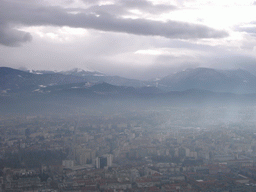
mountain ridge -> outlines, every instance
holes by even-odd
[[[188,69],[177,73],[172,75],[167,76],[158,81],[159,86],[166,90],[170,90],[183,91],[189,89],[199,89],[208,90],[216,92],[221,92],[242,93],[240,94],[247,93],[256,93],[256,76],[246,71],[240,69],[236,70],[219,70],[208,68],[197,68],[195,69]]]
[[[75,84],[79,84],[78,87],[87,87],[102,83],[105,83],[117,86],[133,87],[137,88],[150,87],[151,91],[147,88],[148,94],[154,94],[158,92],[180,91],[184,91],[192,89],[204,90],[216,92],[227,92],[239,94],[256,93],[256,76],[247,71],[241,69],[233,70],[219,70],[208,68],[201,68],[189,69],[167,76],[156,81],[142,81],[115,76],[108,76],[102,73],[96,72],[90,72],[76,69],[66,72],[52,72],[48,71],[44,72],[34,71],[31,73],[18,70],[6,67],[0,67],[0,91],[5,92],[38,91],[45,87],[60,86],[76,88]]]
[[[249,106],[256,105],[256,93],[239,94],[227,92],[215,92],[211,90],[204,90],[197,88],[191,88],[181,91],[174,90],[168,91],[164,91],[156,86],[143,86],[139,87],[123,86],[114,85],[104,82],[93,83],[87,82],[81,77],[59,74],[35,74],[23,72],[6,68],[0,68],[0,115],[17,114],[53,114],[60,113],[60,114],[77,112],[77,110],[86,111],[86,113],[95,113],[100,114],[104,111],[106,114],[119,112],[123,110],[150,109],[159,107],[180,106],[186,108],[192,106],[198,107],[203,106],[221,106]],[[197,71],[200,74],[192,76],[197,80],[198,76],[204,78],[207,73],[212,71],[198,69]],[[248,77],[248,80],[255,78],[242,71],[237,71],[238,75],[242,77]],[[46,85],[41,82],[51,83],[56,81],[56,84]],[[15,87],[15,90],[9,90],[3,89],[9,86],[9,88]],[[187,71],[190,75],[185,75],[183,79],[190,76],[192,71]],[[230,76],[234,76],[233,71]],[[30,84],[21,85],[28,82]],[[16,87],[17,81],[19,88]],[[5,78],[5,82],[1,81]]]

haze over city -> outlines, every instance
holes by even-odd
[[[256,0],[218,0],[212,1],[198,0],[0,0],[0,192],[169,192],[256,192]]]

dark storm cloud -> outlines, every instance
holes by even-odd
[[[0,44],[2,44],[8,46],[18,46],[22,43],[27,42],[32,40],[32,36],[28,33],[14,29],[10,27],[9,26],[4,24],[0,24]]]
[[[183,22],[173,21],[163,22],[144,19],[125,19],[118,15],[107,13],[107,10],[102,10],[94,13],[89,8],[88,10],[80,9],[80,12],[76,14],[69,13],[70,9],[66,9],[56,6],[45,6],[33,3],[27,3],[18,1],[4,0],[0,2],[1,11],[0,14],[0,20],[7,24],[15,25],[36,26],[48,25],[57,26],[67,26],[81,28],[97,29],[97,30],[126,33],[149,36],[162,36],[168,38],[188,39],[193,38],[220,38],[228,36],[227,32],[213,29],[203,25],[193,24]],[[0,29],[0,34],[5,34],[6,38],[5,42],[0,41],[1,44],[8,45],[15,44],[15,38],[17,43],[31,39],[29,34],[25,34],[7,27],[9,25],[3,25]],[[123,1],[123,4],[128,6],[152,7],[151,3],[144,1]],[[7,35],[5,31],[10,31],[9,36]]]

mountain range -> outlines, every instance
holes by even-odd
[[[197,68],[195,69],[188,69],[166,77],[162,78],[159,82],[159,86],[163,89],[169,90],[182,91],[190,89],[194,89],[207,90],[217,92],[225,92],[245,94],[246,93],[256,93],[256,77],[247,71],[239,69],[235,70],[219,70],[207,68]]]
[[[0,67],[0,114],[17,113],[38,113],[39,111],[56,112],[66,112],[82,108],[91,111],[109,111],[122,108],[123,109],[146,108],[164,106],[183,106],[185,107],[193,105],[219,105],[221,106],[230,104],[247,105],[256,104],[256,77],[247,71],[241,70],[219,70],[207,68],[203,68],[189,69],[167,76],[156,81],[143,81],[124,78],[116,76],[109,76],[99,72],[87,71],[76,69],[69,71],[56,72],[50,71],[25,71],[4,67]]]
[[[240,94],[256,93],[256,76],[246,71],[240,69],[234,70],[219,70],[208,68],[202,68],[188,69],[165,77],[154,81],[143,81],[115,76],[111,76],[95,71],[86,71],[79,69],[75,69],[68,71],[55,72],[53,71],[33,71],[29,72],[5,67],[0,67],[0,93],[25,92],[39,92],[44,90],[48,90],[70,88],[87,88],[94,85],[103,83],[117,86],[133,87],[137,89],[141,89],[144,87],[148,87],[147,92],[151,86],[151,93],[156,93],[174,91],[184,91],[192,89],[212,91],[213,92],[226,92]]]

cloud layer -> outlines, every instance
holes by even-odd
[[[126,14],[130,7],[155,14],[161,13],[164,11],[169,11],[176,8],[174,6],[158,4],[153,6],[152,2],[145,1],[123,0],[116,3],[118,4],[98,6],[100,5],[95,5],[88,8],[81,9],[77,8],[76,9],[64,8],[60,6],[48,6],[32,3],[28,1],[23,2],[10,0],[4,0],[0,2],[2,9],[0,13],[0,19],[5,23],[0,26],[0,33],[2,36],[0,42],[5,45],[14,45],[31,40],[31,35],[14,29],[8,26],[11,25],[15,27],[15,25],[30,26],[66,26],[78,28],[83,28],[94,29],[102,31],[118,32],[138,35],[155,36],[162,36],[168,38],[188,39],[201,38],[220,38],[228,36],[228,33],[224,31],[218,30],[202,25],[183,22],[170,20],[166,22],[153,20],[142,18],[133,19],[129,18],[123,18],[122,14]]]

